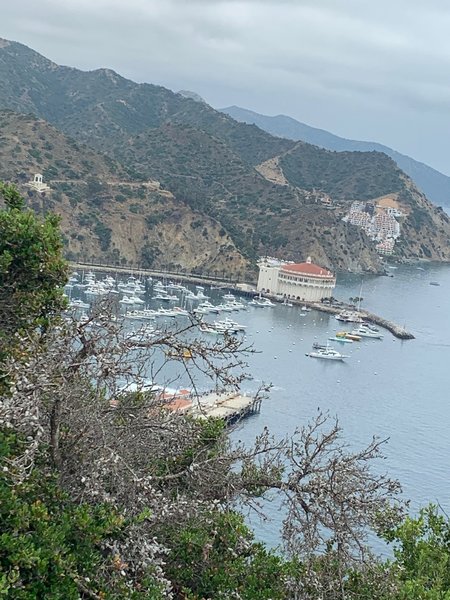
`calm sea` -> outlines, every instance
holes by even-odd
[[[338,417],[346,439],[353,445],[367,444],[374,435],[390,439],[385,447],[386,459],[381,468],[402,483],[405,498],[410,499],[412,512],[429,502],[439,502],[446,511],[450,509],[450,266],[405,267],[389,270],[393,277],[361,277],[346,275],[338,277],[335,296],[343,300],[362,295],[362,307],[407,327],[415,336],[416,340],[400,341],[387,332],[383,340],[365,340],[356,344],[335,345],[351,357],[343,364],[309,358],[304,355],[315,341],[323,342],[343,326],[333,317],[314,311],[300,317],[300,309],[280,305],[271,309],[257,309],[246,313],[244,320],[249,325],[248,336],[261,353],[251,357],[251,370],[256,379],[272,382],[274,387],[268,400],[264,402],[260,414],[247,420],[233,435],[248,442],[265,426],[280,436],[292,431],[296,425],[302,425],[320,409]],[[272,542],[276,541],[280,517],[276,515],[277,507],[267,507],[275,521],[259,525],[264,540]],[[437,286],[429,285],[432,281],[441,284]]]
[[[356,344],[336,345],[351,357],[344,363],[317,360],[305,356],[315,342],[323,343],[343,326],[332,316],[313,311],[302,316],[299,308],[280,305],[270,308],[250,308],[246,312],[232,313],[232,318],[247,325],[246,337],[258,352],[249,357],[249,370],[254,379],[245,385],[245,390],[254,391],[261,382],[271,382],[273,388],[260,413],[245,420],[231,436],[249,442],[266,426],[277,436],[284,436],[305,423],[320,409],[338,417],[346,440],[353,446],[361,446],[369,443],[373,435],[390,439],[385,446],[386,460],[376,469],[382,469],[402,483],[405,498],[410,499],[412,512],[429,502],[438,502],[450,513],[450,266],[405,266],[389,270],[393,277],[339,275],[335,296],[347,302],[350,297],[363,296],[362,307],[404,326],[416,336],[415,340],[401,341],[386,332],[383,340],[364,340]],[[265,507],[274,520],[257,525],[258,536],[274,546],[279,539],[278,530],[281,518],[276,504]],[[219,302],[220,292],[206,290],[214,302]],[[438,287],[429,283],[438,282]]]

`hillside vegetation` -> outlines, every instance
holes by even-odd
[[[221,274],[225,272],[232,274],[245,273],[248,268],[248,261],[244,259],[220,224],[207,215],[194,210],[169,192],[160,188],[157,181],[132,179],[126,169],[117,162],[69,138],[44,121],[29,115],[19,115],[10,111],[2,111],[0,115],[0,178],[16,182],[33,208],[39,212],[56,211],[61,217],[67,257],[76,260],[90,260],[157,268],[195,270]],[[41,195],[26,185],[34,173],[42,173],[52,190]]]
[[[235,106],[231,106],[221,110],[226,114],[241,122],[256,125],[265,131],[275,136],[297,141],[303,141],[330,150],[341,152],[370,152],[374,151],[384,153],[393,159],[396,163],[414,182],[417,187],[436,205],[450,209],[450,177],[429,166],[380,143],[354,140],[340,137],[325,130],[312,127],[285,115],[269,116]]]
[[[3,176],[19,181],[39,168],[66,201],[61,204],[62,215],[71,213],[69,206],[81,203],[70,219],[63,217],[64,229],[69,240],[69,251],[78,256],[92,257],[97,254],[125,262],[141,261],[143,245],[148,247],[149,263],[250,274],[258,255],[269,254],[290,260],[304,259],[308,254],[317,262],[334,269],[378,272],[383,268],[372,243],[361,231],[341,221],[353,200],[368,200],[395,192],[410,206],[404,231],[409,234],[399,246],[398,259],[450,260],[450,224],[443,214],[433,207],[391,160],[377,152],[330,152],[311,145],[275,137],[253,125],[241,123],[203,103],[154,85],[134,83],[107,69],[85,72],[57,65],[21,44],[4,41],[0,45],[0,107],[33,114],[47,121],[75,140],[103,153],[101,160],[92,160],[89,169],[75,156],[73,169],[68,154],[62,160],[49,152],[15,154]],[[87,207],[85,193],[88,178],[102,182],[102,210]],[[283,178],[273,181],[260,166],[275,162]],[[327,193],[333,199],[333,210],[326,210],[320,203],[321,193]],[[102,246],[96,240],[102,226],[110,230],[110,244],[105,233]],[[161,182],[166,192],[143,185],[148,180]],[[85,218],[81,232],[72,218],[81,218]],[[40,146],[33,132],[26,142]],[[148,231],[146,217],[159,226]],[[67,148],[76,150],[73,141],[67,140]],[[128,184],[119,191],[117,179]]]

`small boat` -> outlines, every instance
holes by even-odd
[[[336,319],[343,322],[362,323],[363,321],[362,317],[358,311],[344,310],[335,316]]]
[[[440,283],[435,281],[433,281],[429,283],[431,284],[429,285],[436,286],[440,286]]]
[[[247,327],[236,322],[228,318],[221,321],[216,321],[211,325],[220,333],[236,333],[245,331]]]
[[[199,330],[203,333],[214,335],[219,335],[221,332],[217,329],[205,323],[200,323],[199,328]]]
[[[327,338],[330,340],[328,341],[343,343],[353,343],[354,340],[350,339],[349,338],[345,336],[341,337],[334,336],[334,337]]]
[[[303,305],[301,308],[301,311],[304,312],[311,312],[312,310],[311,308],[306,306],[307,305]]]
[[[346,331],[336,332],[336,337],[339,338],[347,339],[353,341],[361,341],[361,337],[358,335],[351,332]]]
[[[312,352],[306,354],[307,357],[317,358],[327,360],[342,361],[347,358],[349,358],[349,356],[341,354],[338,351],[331,347],[326,346],[316,349],[313,348]]]
[[[353,330],[350,335],[358,336],[363,338],[365,337],[366,338],[379,339],[379,340],[383,339],[383,335],[380,333],[366,326],[362,325],[360,325],[357,329]]]

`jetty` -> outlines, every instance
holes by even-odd
[[[391,332],[397,339],[408,340],[415,339],[414,335],[403,327],[378,315],[362,309],[357,309],[362,319],[366,321],[377,325]],[[354,306],[342,303],[337,306],[326,304],[319,302],[312,302],[298,301],[292,299],[288,300],[293,304],[301,306],[305,305],[315,310],[326,313],[336,315],[345,310],[355,310]]]

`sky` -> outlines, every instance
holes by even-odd
[[[0,37],[23,43],[57,63],[88,70],[106,66],[135,81],[162,85],[176,91],[183,89],[197,92],[215,108],[236,105],[268,115],[286,114],[305,123],[348,138],[380,142],[450,175],[450,2],[445,0],[288,0],[4,0],[1,4]]]

